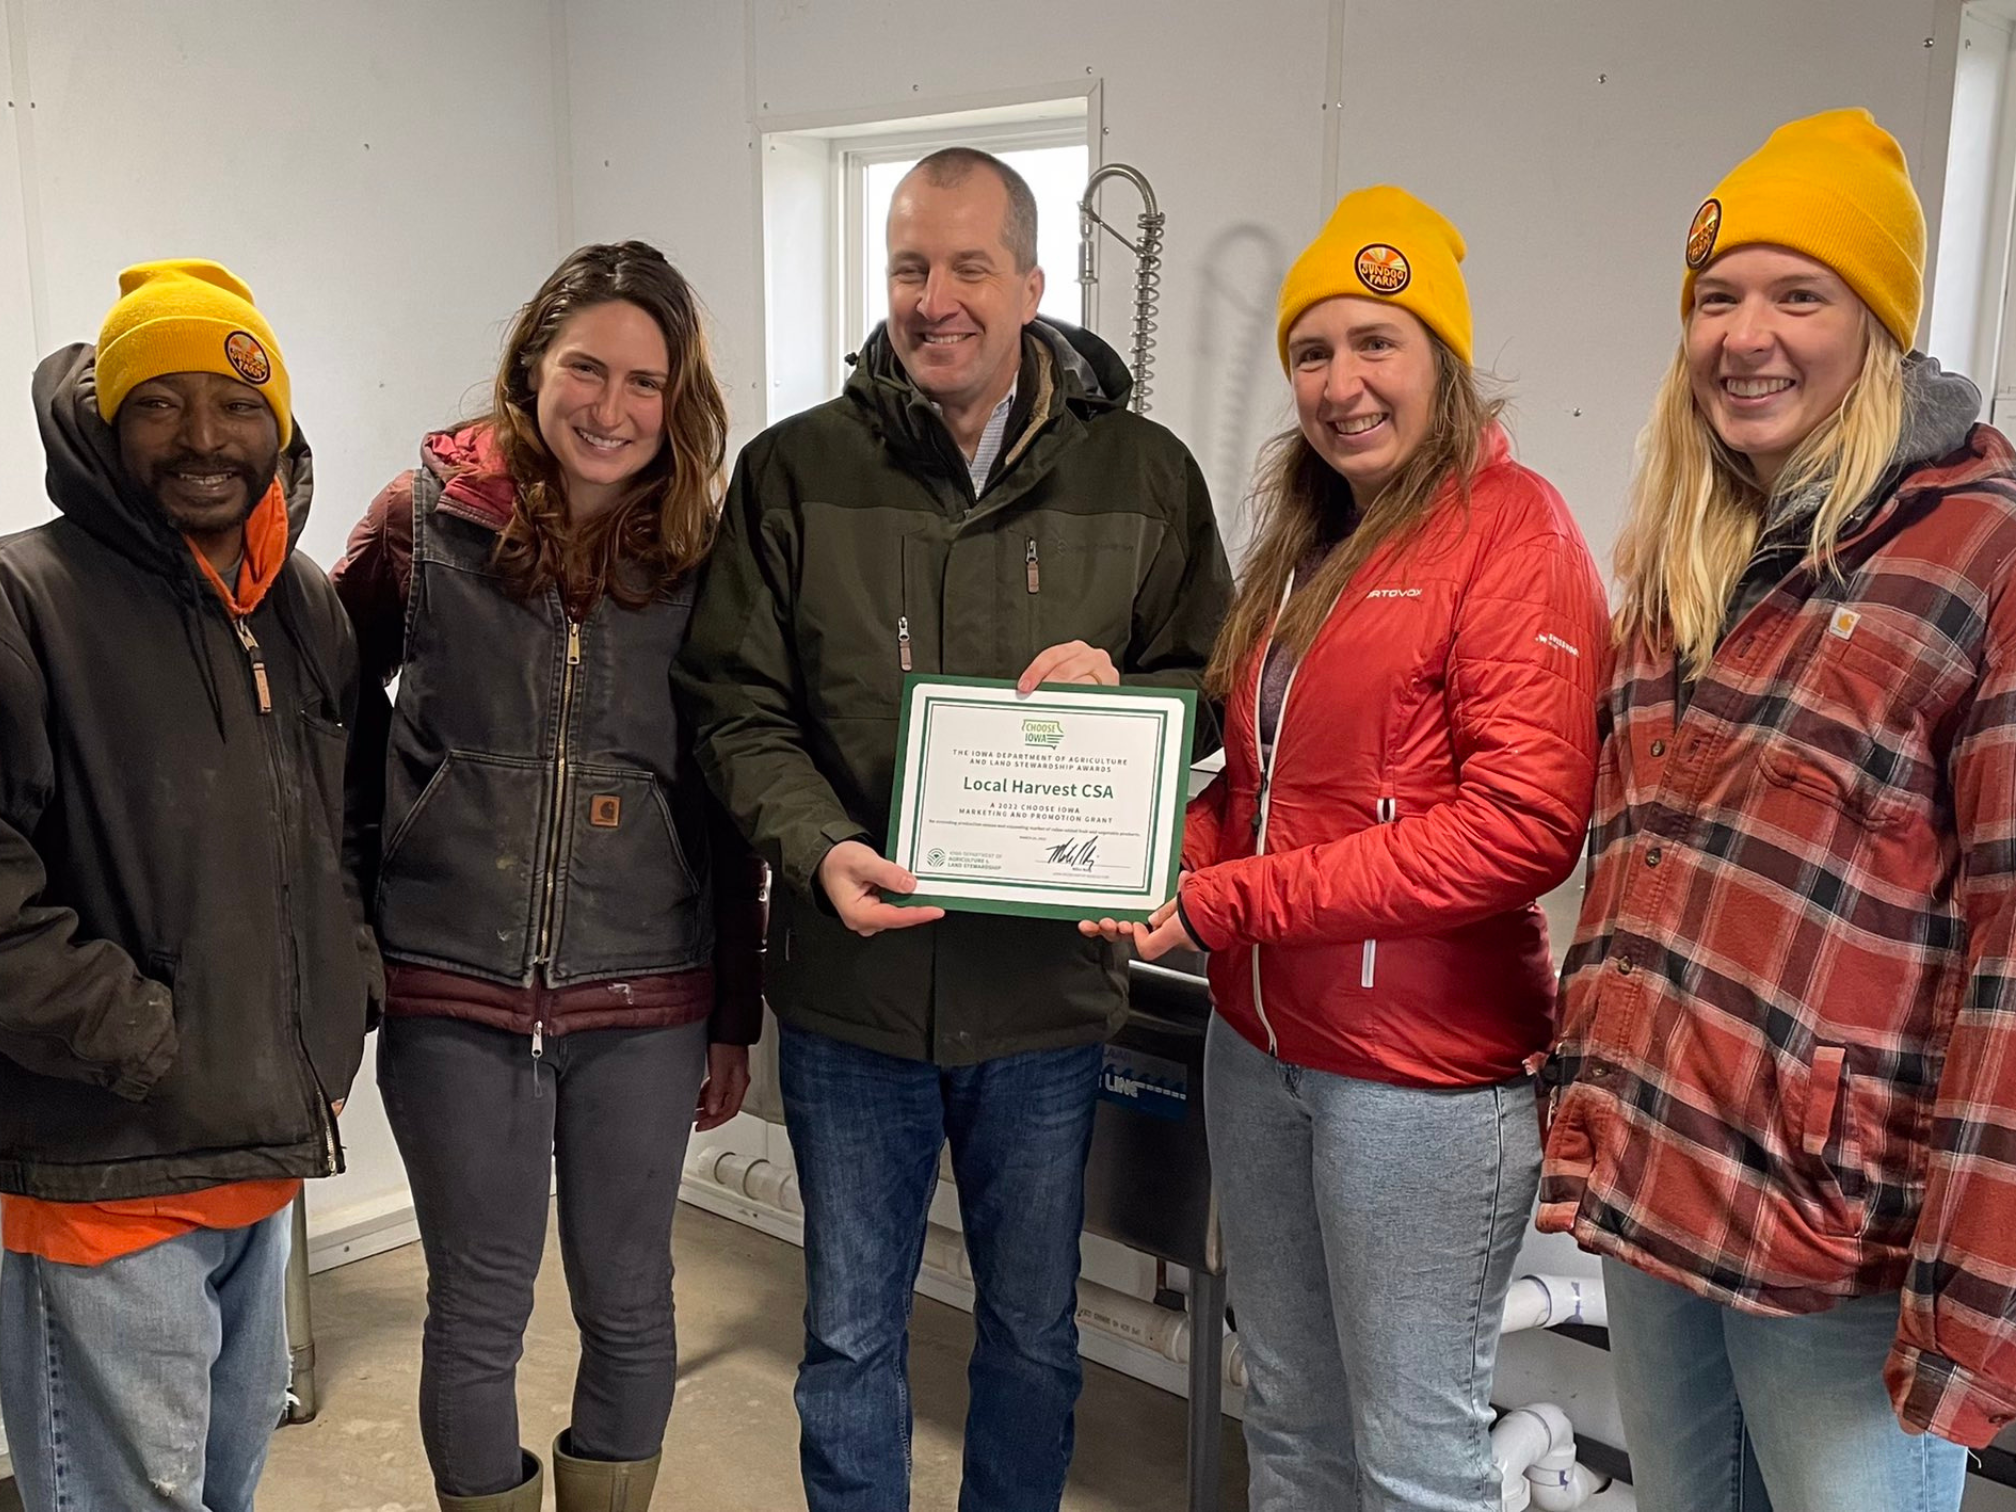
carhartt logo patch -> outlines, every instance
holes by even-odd
[[[592,795],[590,802],[590,824],[595,827],[616,828],[620,825],[621,802],[620,795]]]
[[[1828,633],[1835,638],[1846,640],[1851,638],[1859,621],[1860,616],[1857,612],[1843,608],[1835,611],[1829,622]]]

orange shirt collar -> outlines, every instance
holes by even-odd
[[[244,554],[235,585],[227,585],[193,540],[185,537],[202,573],[235,619],[251,615],[280,573],[288,553],[289,527],[284,494],[277,477],[246,520]]]

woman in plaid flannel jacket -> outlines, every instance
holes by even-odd
[[[1620,558],[1619,651],[1604,707],[1587,899],[1564,974],[1539,1224],[1605,1257],[1614,1357],[1640,1504],[1650,1512],[1753,1508],[1957,1508],[1966,1466],[1958,1444],[1985,1445],[2016,1411],[2016,690],[2016,455],[1976,414],[1975,388],[1908,350],[1920,303],[1924,224],[1896,145],[1863,111],[1837,111],[1784,127],[1701,206],[1689,235],[1682,346],[1655,402]]]

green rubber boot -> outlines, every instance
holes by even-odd
[[[570,1453],[570,1433],[564,1432],[555,1439],[552,1449],[553,1474],[556,1497],[556,1512],[647,1512],[663,1454],[645,1460],[621,1462],[580,1459]]]

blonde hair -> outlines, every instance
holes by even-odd
[[[1879,484],[1897,446],[1904,420],[1903,351],[1885,327],[1865,310],[1863,366],[1837,410],[1810,433],[1793,453],[1767,493],[1744,457],[1721,440],[1693,398],[1684,340],[1662,382],[1641,439],[1629,513],[1615,552],[1621,599],[1614,626],[1621,642],[1638,635],[1675,652],[1688,676],[1700,674],[1719,639],[1732,590],[1752,558],[1772,502],[1821,486],[1827,490],[1808,533],[1808,560],[1833,573],[1842,526]]]
[[[1462,507],[1468,508],[1470,481],[1478,469],[1485,430],[1497,421],[1505,401],[1484,396],[1476,371],[1431,330],[1427,332],[1435,362],[1435,386],[1427,435],[1385,489],[1361,511],[1355,527],[1306,582],[1298,582],[1277,623],[1273,620],[1294,569],[1319,541],[1325,524],[1345,518],[1355,502],[1348,484],[1314,449],[1298,427],[1274,437],[1263,450],[1250,499],[1254,512],[1254,537],[1234,604],[1218,637],[1204,677],[1208,691],[1226,698],[1242,664],[1273,627],[1273,637],[1298,659],[1305,656],[1348,581],[1388,542],[1405,542],[1418,533],[1446,485],[1453,477]]]

